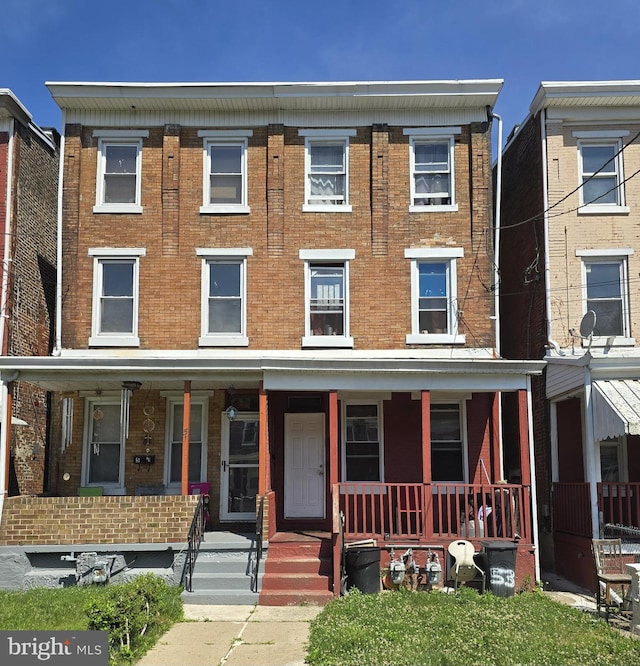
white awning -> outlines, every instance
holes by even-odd
[[[620,436],[625,434],[640,435],[640,380],[622,379],[614,380],[595,380],[593,386],[594,436],[596,440],[603,440],[607,438]]]

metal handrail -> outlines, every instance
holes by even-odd
[[[263,547],[263,527],[264,505],[264,495],[260,499],[256,520],[255,535],[256,547],[251,574],[251,591],[258,593],[258,579],[260,562],[262,558]]]
[[[205,517],[204,504],[205,496],[200,494],[196,507],[188,535],[188,546],[180,583],[186,591],[193,592],[193,586],[192,582],[193,572],[205,530]]]

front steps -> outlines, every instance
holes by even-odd
[[[183,591],[181,596],[184,604],[205,605],[255,605],[258,601],[258,593],[251,591],[251,570],[255,552],[255,535],[214,531],[205,533],[194,568],[192,583],[193,592]],[[267,549],[264,545],[258,580],[259,591]]]
[[[332,558],[331,541],[328,535],[307,533],[277,533],[270,539],[268,556],[261,567],[264,571],[259,599],[259,605],[273,606],[298,605],[302,604],[323,605],[332,598]]]

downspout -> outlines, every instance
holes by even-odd
[[[542,152],[541,150],[542,166],[543,188],[543,221],[544,252],[545,294],[546,326],[548,343],[559,355],[564,356],[565,354],[558,343],[551,336],[551,282],[549,260],[549,217],[548,212],[549,208],[548,191],[546,129],[546,110],[542,109],[540,113]]]
[[[7,151],[6,190],[5,235],[2,281],[0,300],[0,355],[6,355],[8,343],[8,305],[9,271],[12,243],[11,220],[12,200],[13,156],[15,121],[12,117],[9,122],[9,131]],[[0,404],[4,414],[5,423],[0,428],[0,522],[2,521],[4,500],[8,492],[7,471],[9,467],[10,434],[11,430],[10,417],[7,413],[8,401],[8,381],[3,377],[0,386]]]
[[[538,519],[536,470],[535,459],[534,442],[531,376],[527,375],[527,400],[529,451],[530,467],[531,499],[531,510],[534,551],[534,561],[536,581],[541,581],[540,559]]]
[[[588,365],[584,368],[585,424],[585,439],[583,446],[585,460],[584,464],[585,468],[584,472],[589,485],[591,522],[591,526],[593,538],[600,538],[600,526],[597,495],[598,469],[595,451],[594,417],[593,410],[593,386],[590,366]]]
[[[55,326],[55,340],[52,352],[52,356],[60,356],[62,347],[61,337],[62,335],[62,274],[62,241],[63,181],[63,177],[65,146],[65,140],[66,112],[63,111],[62,124],[63,131],[60,139],[59,160],[58,187],[57,222],[56,277],[56,303]]]

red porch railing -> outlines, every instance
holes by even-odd
[[[624,483],[602,482],[597,484],[598,506],[601,524],[613,524],[631,527],[640,527],[640,483]]]
[[[554,531],[589,538],[593,538],[590,498],[590,488],[588,483],[582,482],[578,483],[554,483],[552,489],[553,527]]]
[[[531,543],[530,487],[510,484],[396,484],[390,483],[344,482],[337,484],[334,490],[339,498],[339,509],[345,516],[344,534],[347,539],[373,538],[385,541],[413,539],[424,541],[465,537],[482,537],[512,539],[520,538],[527,543]]]

